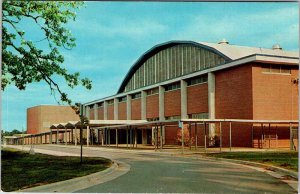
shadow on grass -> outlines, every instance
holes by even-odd
[[[89,174],[101,171],[111,166],[112,163],[111,160],[103,158],[83,158],[83,165],[80,164],[80,157],[60,156],[55,156],[40,154],[36,154],[32,155],[26,152],[19,151],[11,149],[2,149],[1,152],[2,161],[1,164],[1,186],[3,191],[14,191],[31,187],[48,184],[73,178],[78,177],[84,176]]]

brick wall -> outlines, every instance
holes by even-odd
[[[69,121],[79,121],[79,117],[78,116],[72,108],[68,106],[61,106],[41,105],[43,106],[38,106],[30,108],[27,109],[27,133],[30,134],[34,134],[39,133],[46,132],[50,131],[50,125],[60,123],[65,123]]]
[[[187,112],[188,114],[199,113],[207,113],[208,111],[208,87],[207,83],[203,83],[205,84],[201,84],[190,86],[187,87]]]
[[[98,120],[103,120],[104,118],[104,107],[98,107],[98,111],[97,109],[98,113]]]
[[[127,104],[126,102],[122,102],[118,104],[118,119],[121,120],[126,120],[127,118],[127,112],[126,114],[127,107],[126,109]]]
[[[135,99],[131,101],[131,119],[134,120],[140,120],[141,118],[141,99]]]
[[[242,65],[244,66],[235,67],[225,70],[220,71],[215,73],[215,110],[217,119],[253,119],[252,96],[252,69],[251,65]]]
[[[180,89],[176,90],[170,91],[165,92],[164,101],[164,113],[166,117],[169,116],[174,116],[181,115],[181,94]]]
[[[108,105],[107,108],[107,119],[110,120],[114,120],[114,105],[112,104],[110,105]]]
[[[244,66],[235,67],[215,73],[215,110],[217,119],[251,119],[253,118],[252,77],[252,68],[251,64],[243,65]],[[247,147],[252,147],[251,136],[251,125],[247,124],[232,124],[232,146]],[[222,124],[222,146],[226,147],[229,146],[229,124]],[[220,135],[219,124],[216,124],[216,144],[219,145]]]
[[[33,108],[28,108],[27,111],[27,134],[35,134],[37,133],[39,128],[40,128],[39,123],[40,118],[39,109],[38,107],[31,107]]]
[[[146,118],[154,118],[159,117],[159,96],[160,95],[157,94],[153,95],[147,96],[146,101]]]
[[[165,126],[165,144],[168,145],[175,145],[179,144],[177,140],[177,133],[178,127],[174,126]]]
[[[95,120],[94,115],[94,113],[95,109],[93,108],[89,110],[89,119],[91,120]]]
[[[253,99],[254,119],[266,119],[289,120],[293,120],[298,119],[298,97],[299,99],[298,90],[298,85],[292,84],[291,79],[298,77],[298,70],[293,69],[291,75],[276,74],[272,74],[262,73],[261,65],[257,63],[253,67]]]

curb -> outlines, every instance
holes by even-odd
[[[82,181],[89,180],[93,179],[94,177],[103,176],[107,175],[111,173],[117,168],[118,168],[118,164],[114,161],[113,161],[112,166],[102,171],[91,174],[81,177],[77,177],[75,178],[49,184],[35,187],[14,191],[17,192],[44,192],[42,191],[51,192],[61,192],[59,191],[60,189],[58,188],[64,188],[64,192],[73,192],[80,189],[85,189],[83,188],[78,188],[78,183]]]
[[[224,158],[220,158],[210,157],[202,156],[205,158],[217,161],[223,161],[235,163],[240,164],[247,165],[255,167],[264,168],[264,169],[272,171],[281,173],[282,174],[290,176],[294,178],[298,181],[298,173],[290,170],[285,169],[271,165],[263,164],[255,162],[240,160],[230,159]]]

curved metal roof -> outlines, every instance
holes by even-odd
[[[191,41],[171,41],[160,44],[159,44],[153,47],[144,53],[132,66],[129,70],[122,82],[118,90],[118,94],[123,92],[125,88],[125,87],[133,75],[136,71],[138,69],[142,66],[144,62],[152,56],[165,49],[168,48],[179,45],[187,45],[185,44],[192,45],[198,47],[203,48],[212,52],[223,57],[227,61],[231,61],[232,59],[213,47],[197,42]]]
[[[235,60],[255,54],[260,54],[274,56],[278,56],[292,58],[299,58],[299,53],[297,52],[288,51],[276,49],[256,47],[241,46],[229,44],[220,44],[204,42],[186,41],[169,41],[155,46],[150,49],[143,54],[132,66],[129,70],[122,82],[118,90],[117,94],[124,92],[125,87],[137,69],[141,67],[144,62],[152,56],[164,49],[175,46],[187,44],[206,49],[224,58],[226,63]]]

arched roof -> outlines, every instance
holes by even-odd
[[[218,50],[217,49],[198,42],[190,41],[170,41],[155,46],[150,49],[143,54],[132,66],[129,70],[122,82],[119,88],[117,93],[121,93],[124,91],[125,87],[129,81],[136,71],[138,69],[142,66],[144,62],[152,56],[159,52],[163,50],[174,46],[183,45],[192,45],[198,47],[203,48],[218,55],[222,57],[227,61],[230,61],[231,59],[223,53],[222,53]]]

